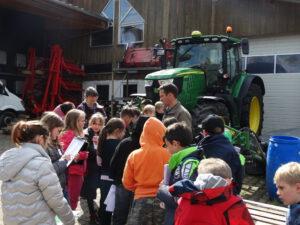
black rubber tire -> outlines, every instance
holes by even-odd
[[[13,112],[9,111],[5,111],[0,115],[0,119],[1,127],[5,127],[9,125],[13,122],[16,117],[16,114]]]
[[[250,112],[250,107],[251,101],[253,97],[257,97],[259,101],[260,107],[260,117],[259,126],[257,130],[255,131],[256,135],[260,135],[263,127],[263,123],[264,105],[263,100],[262,91],[259,85],[255,84],[251,84],[251,85],[246,96],[243,99],[242,105],[241,120],[241,127],[248,127],[250,128],[249,118]]]
[[[194,135],[195,136],[199,135],[200,130],[201,132],[201,128],[199,128],[199,126],[201,123],[208,115],[213,114],[217,115],[222,116],[226,124],[229,124],[230,122],[230,115],[228,109],[224,103],[220,102],[201,102],[200,104],[196,105],[196,106],[192,112],[193,131]]]

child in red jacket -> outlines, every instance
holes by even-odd
[[[67,175],[67,188],[71,207],[74,211],[77,207],[78,200],[82,186],[86,169],[86,160],[88,157],[88,151],[80,151],[74,159],[68,168]],[[85,122],[85,114],[82,110],[72,109],[67,114],[65,118],[65,125],[63,134],[61,135],[59,139],[62,145],[63,152],[65,152],[74,137],[84,137],[83,129]]]
[[[177,182],[169,188],[170,193],[176,196],[180,196],[175,216],[175,225],[206,225],[210,224],[219,225],[255,225],[244,203],[240,197],[233,195],[232,175],[231,170],[227,163],[221,159],[213,158],[201,160],[198,169],[198,176],[195,182],[188,180],[184,180]]]

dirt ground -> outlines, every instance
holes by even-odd
[[[279,202],[275,200],[270,200],[267,194],[265,182],[265,177],[259,176],[246,176],[243,183],[244,183],[242,189],[241,196],[246,199],[255,201],[265,203],[282,206],[283,205]],[[83,201],[82,200],[77,209],[77,213],[76,213],[78,218],[76,224],[86,225],[90,224],[88,222],[89,215],[88,217],[87,203]],[[6,150],[12,147],[13,145],[11,144],[10,137],[9,135],[0,134],[0,154],[1,154]],[[1,201],[0,203],[0,225],[3,225],[2,220],[3,222],[2,216],[2,212]],[[99,204],[99,200],[100,194],[98,194],[98,199],[95,201]]]

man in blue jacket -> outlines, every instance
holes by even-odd
[[[241,190],[243,177],[244,177],[244,170],[240,160],[239,155],[230,142],[224,135],[224,121],[221,116],[213,115],[208,115],[202,122],[202,127],[203,131],[202,134],[204,137],[198,144],[198,149],[203,151],[205,158],[219,158],[225,161],[230,167],[232,171],[233,179],[236,184],[234,190],[234,194],[239,194]]]

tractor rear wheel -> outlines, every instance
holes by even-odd
[[[242,105],[241,120],[241,127],[249,127],[256,135],[260,135],[263,125],[263,100],[262,91],[258,84],[252,84],[249,89],[247,95],[244,97]]]
[[[202,102],[198,104],[192,112],[193,123],[193,127],[194,135],[199,135],[199,133],[201,130],[201,128],[199,127],[201,124],[202,120],[204,120],[208,115],[213,114],[217,115],[222,116],[226,124],[229,124],[230,122],[230,115],[228,109],[224,103],[220,102]]]

